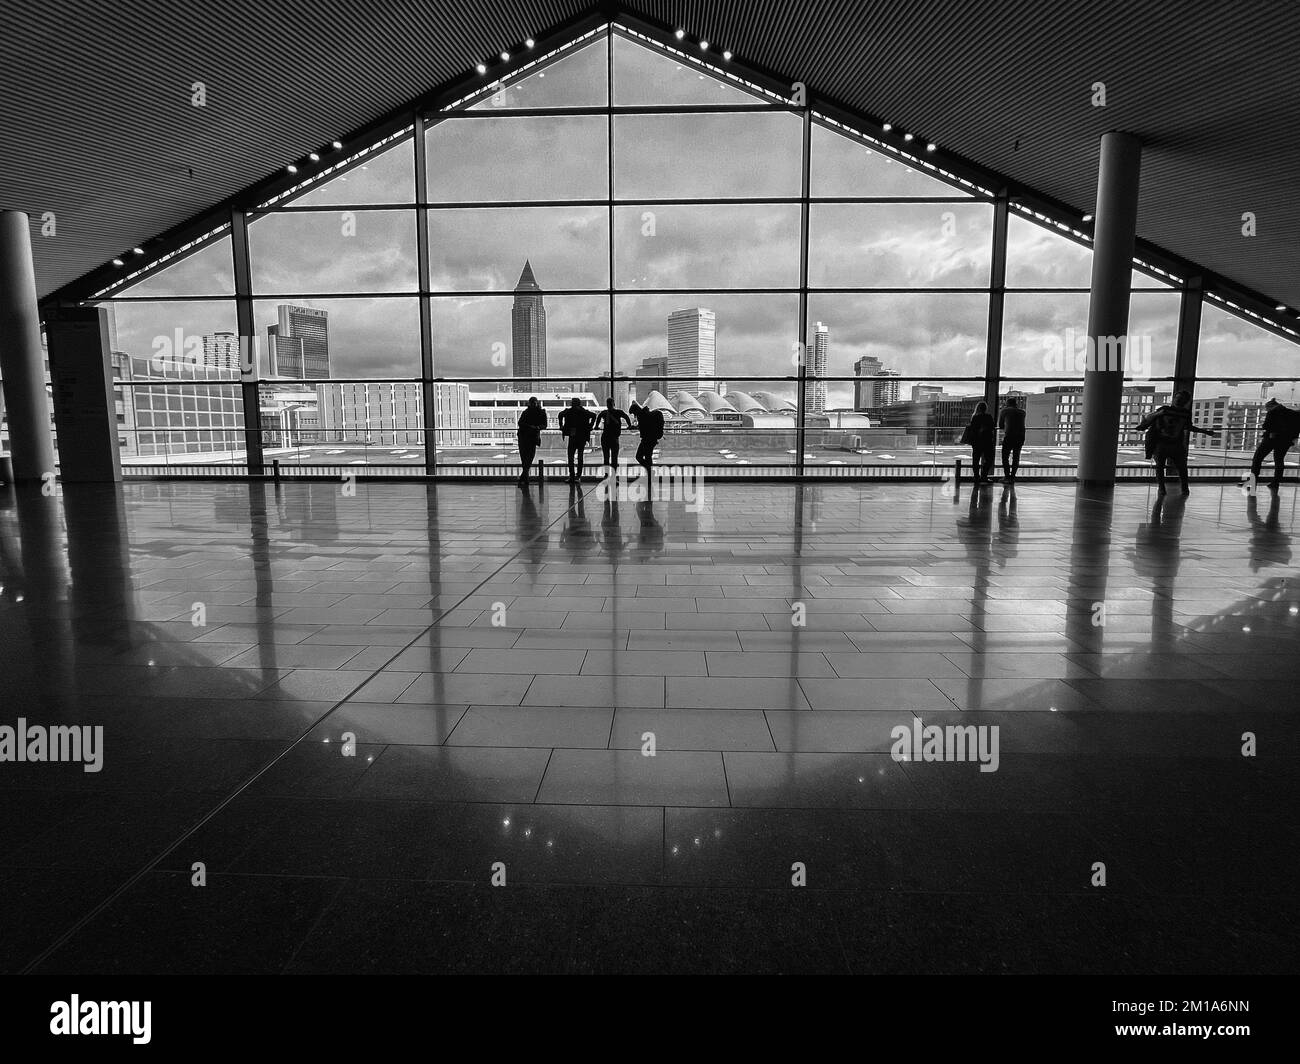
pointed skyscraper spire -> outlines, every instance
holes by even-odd
[[[542,291],[536,280],[531,267],[530,261],[526,260],[525,265],[518,281],[515,291]]]

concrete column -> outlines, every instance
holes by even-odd
[[[54,450],[50,428],[50,412],[45,389],[44,352],[42,346],[28,215],[20,211],[0,211],[0,375],[3,379],[4,406],[7,413],[13,473],[16,482],[39,482],[43,474],[55,472]]]
[[[1141,142],[1131,134],[1112,131],[1102,136],[1096,204],[1088,330],[1092,352],[1085,372],[1079,476],[1083,484],[1109,485],[1114,483],[1124,375],[1122,357],[1126,339],[1117,349],[1110,340],[1127,335],[1132,266],[1138,206]]]

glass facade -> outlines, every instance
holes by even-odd
[[[156,404],[138,380],[119,390],[135,440],[124,461],[152,456],[162,430],[175,430],[194,461],[225,460],[245,443],[229,434],[258,435],[266,462],[486,468],[513,460],[513,418],[529,393],[553,406],[576,394],[588,405],[650,403],[667,416],[666,457],[720,466],[933,465],[951,447],[980,397],[1024,395],[1031,435],[1065,462],[1077,449],[1091,265],[1088,237],[928,162],[815,109],[800,108],[729,70],[622,27],[599,29],[440,109],[423,114],[241,215],[160,265],[106,293],[114,352],[131,361],[172,365],[166,389],[212,388],[176,369],[190,365],[228,383],[221,402],[243,403],[244,421],[210,426],[221,438],[194,437],[172,417],[201,411]],[[1201,326],[1198,398],[1209,388],[1247,406],[1274,392],[1286,402],[1300,378],[1300,346],[1207,300]],[[1181,282],[1135,263],[1126,360],[1126,416],[1138,416],[1173,390],[1183,292]],[[247,270],[236,260],[246,236]]]

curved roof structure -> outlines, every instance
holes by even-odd
[[[792,415],[797,414],[797,407],[793,402],[768,391],[754,392],[754,397],[762,403],[764,407],[768,412]]]
[[[767,408],[754,397],[747,393],[733,390],[729,391],[726,398],[734,408],[742,413],[760,413],[765,412]]]
[[[728,413],[739,413],[736,407],[729,401],[729,397],[724,397],[713,391],[704,391],[699,393],[698,402],[711,415],[721,412]]]
[[[674,392],[670,401],[678,415],[684,417],[702,419],[708,416],[709,411],[686,390],[679,390]]]

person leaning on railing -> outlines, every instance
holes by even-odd
[[[1172,403],[1159,407],[1138,424],[1137,430],[1148,433],[1148,454],[1155,459],[1158,493],[1166,493],[1164,474],[1167,464],[1172,463],[1178,472],[1183,496],[1190,494],[1188,476],[1188,453],[1191,432],[1217,437],[1219,431],[1197,427],[1192,421],[1191,393],[1185,389],[1174,394]]]

